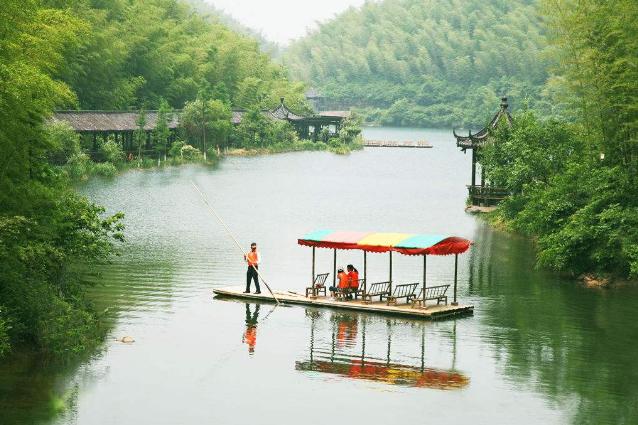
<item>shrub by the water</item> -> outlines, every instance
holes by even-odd
[[[182,147],[186,144],[181,140],[177,140],[172,143],[172,144],[168,152],[168,156],[172,158],[182,157],[181,156],[181,151]]]
[[[112,177],[116,175],[118,170],[116,166],[109,162],[104,162],[100,163],[96,163],[92,165],[92,173],[99,176],[106,177]]]
[[[181,157],[185,159],[186,160],[198,160],[202,157],[202,153],[196,148],[188,144],[181,147],[180,152]]]
[[[99,147],[99,151],[101,155],[103,160],[112,164],[116,165],[124,161],[125,157],[125,153],[119,144],[112,140],[108,140]]]
[[[71,179],[76,180],[82,180],[88,178],[91,172],[93,165],[93,163],[89,157],[86,153],[81,152],[75,154],[70,157],[66,164],[65,169]]]

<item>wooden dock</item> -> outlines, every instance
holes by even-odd
[[[273,291],[281,303],[360,311],[389,315],[408,317],[432,320],[472,314],[474,307],[470,305],[429,305],[425,308],[418,307],[414,308],[409,304],[387,305],[385,301],[379,302],[364,303],[358,300],[338,301],[330,297],[320,296],[314,299],[306,297],[302,294],[290,291]],[[267,290],[259,294],[243,294],[244,286],[213,289],[214,294],[220,297],[229,297],[243,299],[247,301],[275,302]]]
[[[412,148],[431,148],[433,147],[429,142],[425,141],[399,141],[377,140],[364,140],[363,144],[366,147],[389,147]]]

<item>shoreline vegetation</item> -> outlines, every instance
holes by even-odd
[[[50,162],[55,165],[73,181],[85,180],[93,176],[114,177],[120,172],[132,169],[145,169],[196,163],[214,165],[228,156],[253,156],[305,151],[325,151],[340,155],[345,155],[364,148],[359,121],[355,118],[346,119],[337,135],[332,136],[326,132],[318,136],[323,140],[312,141],[299,139],[293,128],[288,123],[265,120],[259,122],[254,134],[247,139],[242,137],[242,124],[229,130],[221,144],[214,144],[203,153],[204,141],[193,134],[186,128],[179,128],[180,137],[169,144],[167,132],[164,136],[159,135],[165,122],[165,118],[159,118],[158,128],[150,138],[150,145],[146,136],[141,130],[140,144],[146,147],[136,152],[125,152],[117,142],[111,138],[93,143],[74,132],[70,126],[63,122],[51,123],[45,127],[45,136],[55,148],[49,151]],[[91,151],[87,146],[92,146],[97,149]],[[255,127],[255,122],[246,124]]]
[[[638,68],[624,65],[635,61],[638,48],[638,21],[625,18],[638,16],[638,5],[630,0],[617,0],[603,4],[592,1],[583,2],[577,7],[566,9],[548,5],[548,23],[552,44],[558,55],[553,84],[560,82],[563,92],[563,105],[569,116],[547,118],[532,110],[522,110],[514,114],[512,127],[502,123],[481,153],[480,163],[484,167],[486,180],[496,187],[505,188],[510,194],[493,214],[491,221],[531,238],[536,244],[538,266],[570,275],[591,286],[605,286],[614,281],[623,282],[638,280],[638,102]]]
[[[77,193],[73,184],[92,175],[113,176],[123,169],[189,162],[215,163],[227,151],[233,154],[273,153],[302,150],[323,150],[344,154],[360,147],[359,122],[348,119],[334,135],[327,129],[314,136],[319,142],[300,140],[289,122],[268,119],[262,112],[274,108],[284,97],[290,109],[306,115],[312,112],[305,98],[305,84],[289,79],[288,71],[260,50],[257,40],[228,28],[216,16],[197,13],[187,2],[176,0],[117,0],[106,2],[83,0],[5,0],[0,15],[0,119],[3,123],[0,133],[0,331],[0,357],[19,347],[27,347],[47,358],[68,361],[101,345],[106,331],[99,315],[83,295],[90,283],[83,281],[81,267],[104,262],[118,254],[118,247],[124,238],[123,213],[105,215],[105,209]],[[51,121],[54,109],[139,111],[137,128],[124,152],[123,141],[107,136],[96,138],[76,134],[66,123]],[[149,135],[144,110],[159,106],[156,127]],[[181,110],[177,134],[168,129],[174,110]],[[239,124],[231,124],[232,110],[245,111]]]

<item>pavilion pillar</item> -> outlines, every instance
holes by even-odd
[[[485,179],[484,166],[485,165],[481,164],[481,187],[482,189],[485,185]]]
[[[476,184],[476,153],[475,149],[472,149],[472,168],[471,183],[472,189]]]
[[[457,298],[457,287],[458,267],[458,254],[455,254],[454,276],[454,287],[453,300],[452,305],[456,306],[458,305]]]
[[[485,197],[485,179],[484,166],[485,165],[481,164],[481,187],[480,191],[481,195],[481,205],[482,205],[486,206]]]
[[[423,304],[424,309],[426,305],[426,280],[427,260],[427,254],[424,254],[423,257],[423,298],[422,300]]]

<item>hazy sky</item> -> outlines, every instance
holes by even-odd
[[[345,10],[350,6],[359,6],[366,0],[205,0],[209,3],[231,15],[242,24],[261,32],[269,40],[284,44],[305,34],[308,27],[312,28],[317,21],[326,21],[338,13]]]

